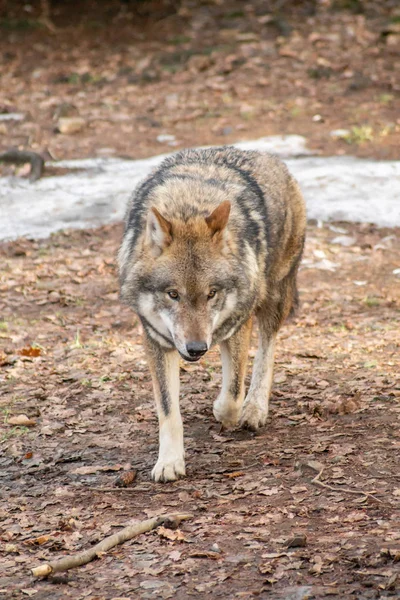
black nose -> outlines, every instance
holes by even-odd
[[[199,342],[195,341],[193,342],[188,342],[186,346],[187,351],[190,356],[194,358],[198,358],[204,354],[205,354],[208,349],[207,343],[205,342]]]

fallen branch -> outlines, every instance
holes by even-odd
[[[38,566],[31,569],[32,574],[36,577],[45,577],[53,573],[66,571],[75,567],[85,565],[97,557],[100,557],[106,552],[115,546],[129,540],[138,535],[152,530],[161,525],[169,522],[175,526],[179,525],[180,522],[191,518],[192,514],[171,513],[152,518],[126,527],[120,531],[106,538],[94,546],[76,555],[68,556],[56,561]]]
[[[51,19],[51,0],[41,0],[41,6],[42,12],[38,22],[42,24],[49,29],[50,32],[54,34],[59,30],[54,24]]]
[[[372,498],[379,503],[383,503],[383,501],[376,497],[373,493],[355,489],[345,488],[338,488],[322,482],[320,478],[324,470],[324,467],[310,482],[319,486],[332,491],[337,492],[341,492],[353,494],[362,495]]]
[[[42,176],[44,168],[45,162],[42,156],[37,153],[29,151],[9,150],[0,155],[0,162],[5,162],[15,164],[19,164],[30,163],[31,169],[29,179],[33,182],[37,180]]]

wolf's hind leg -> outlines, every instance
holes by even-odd
[[[223,378],[222,389],[214,404],[213,410],[216,420],[220,422],[226,427],[235,427],[238,423],[245,393],[244,379],[246,374],[249,348],[252,328],[252,319],[249,319],[233,336],[221,343],[220,347],[221,351]]]
[[[147,358],[151,372],[159,422],[159,456],[157,462],[152,471],[152,477],[154,481],[159,482],[173,481],[185,475],[183,428],[179,405],[179,354],[175,351],[165,351],[145,335],[145,345]]]
[[[254,362],[251,383],[247,396],[244,402],[240,422],[241,426],[249,429],[256,430],[261,426],[265,425],[268,415],[268,408],[273,378],[274,355],[276,335],[276,332],[270,331],[261,320],[259,323],[259,345]]]

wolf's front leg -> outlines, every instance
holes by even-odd
[[[233,427],[237,426],[245,393],[244,379],[246,374],[251,333],[252,329],[252,319],[249,319],[235,334],[220,345],[221,353],[223,376],[222,390],[214,403],[213,410],[216,420],[220,422],[226,427]]]
[[[247,396],[244,402],[240,422],[241,426],[254,430],[256,430],[261,426],[265,425],[268,416],[269,400],[273,378],[274,356],[276,333],[269,330],[263,323],[259,321],[259,345],[254,362],[251,383]]]
[[[151,372],[159,422],[159,456],[157,462],[152,471],[152,478],[157,482],[173,481],[185,475],[183,428],[179,405],[179,354],[175,351],[165,350],[153,341],[145,334],[145,345],[148,362]]]

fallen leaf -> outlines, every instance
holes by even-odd
[[[22,414],[18,415],[9,417],[7,421],[9,425],[20,426],[32,427],[36,425],[36,421],[33,420],[28,418],[25,414]]]
[[[25,347],[18,351],[18,354],[22,356],[31,357],[37,357],[41,355],[41,349],[37,347]]]
[[[349,522],[351,523],[361,521],[365,519],[366,519],[366,514],[362,512],[358,511],[352,511],[342,520],[345,522]],[[337,490],[340,491],[340,489]]]
[[[132,483],[133,483],[136,478],[137,474],[136,470],[132,471],[127,471],[121,474],[116,478],[114,482],[114,486],[119,487],[127,487]]]
[[[48,542],[50,538],[50,536],[48,535],[44,535],[28,540],[27,539],[27,543],[34,545],[42,545]]]
[[[245,473],[241,471],[238,471],[230,473],[225,473],[224,476],[230,478],[234,479],[235,478],[245,475]]]
[[[111,465],[99,466],[101,465],[93,466],[85,466],[79,467],[73,470],[69,471],[70,474],[84,475],[93,474],[98,472],[117,471],[122,470],[123,466],[119,464],[113,466]]]
[[[258,491],[258,494],[266,496],[269,496],[274,495],[279,493],[279,489],[278,487],[274,487],[272,488],[268,488],[261,490]]]
[[[310,573],[316,575],[320,575],[322,571],[323,564],[322,562],[322,558],[320,555],[316,555],[316,556],[312,558],[311,562],[315,563],[310,567],[309,572]]]
[[[188,492],[184,491],[178,494],[178,497],[181,502],[186,502],[190,501],[190,495]]]
[[[170,540],[173,541],[185,541],[185,537],[182,531],[178,529],[174,530],[169,529],[162,526],[161,526],[157,528],[157,532],[160,536]]]
[[[188,555],[189,558],[208,558],[216,560],[222,556],[218,553],[209,551],[197,551]]]
[[[297,534],[292,537],[292,538],[288,540],[287,544],[287,548],[291,548],[304,547],[307,545],[307,538],[305,534]]]

